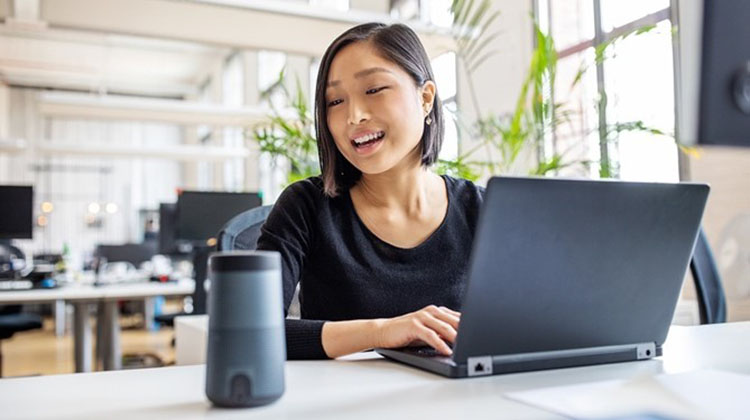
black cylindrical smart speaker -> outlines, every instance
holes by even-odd
[[[213,253],[209,260],[209,277],[211,281],[208,300],[209,323],[206,371],[206,395],[216,406],[231,407],[250,407],[268,404],[280,398],[284,391],[284,366],[286,355],[280,254],[272,251],[234,251]]]

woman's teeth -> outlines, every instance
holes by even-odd
[[[356,147],[357,146],[361,146],[370,142],[383,138],[385,134],[384,132],[380,131],[381,132],[373,133],[354,139],[353,141]]]

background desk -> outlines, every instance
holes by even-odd
[[[655,360],[452,380],[388,361],[371,352],[336,361],[293,361],[286,364],[286,393],[278,402],[262,408],[234,410],[213,408],[204,395],[204,365],[0,380],[0,405],[3,417],[36,419],[85,418],[166,418],[340,419],[424,418],[428,419],[491,418],[537,419],[558,417],[551,413],[508,399],[506,393],[545,387],[668,373],[675,373],[710,368],[750,374],[750,322],[692,327],[673,327],[664,349],[664,357]]]
[[[117,301],[141,299],[157,296],[191,295],[194,288],[194,280],[186,279],[175,283],[142,282],[97,286],[72,284],[53,289],[38,289],[19,291],[0,291],[0,304],[49,303],[59,301],[72,302],[74,309],[74,348],[76,372],[90,372],[92,368],[91,339],[91,330],[88,322],[89,304],[98,303],[97,317],[99,350],[105,370],[119,369],[121,365],[120,333]]]

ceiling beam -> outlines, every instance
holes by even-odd
[[[44,92],[39,94],[39,111],[46,116],[92,119],[109,119],[150,121],[189,125],[203,124],[221,126],[236,126],[247,127],[268,121],[269,110],[255,107],[230,107],[205,103],[176,100],[92,95],[61,92]],[[282,115],[293,119],[293,114],[287,112]]]
[[[94,144],[64,143],[45,141],[39,145],[38,149],[42,154],[56,155],[90,156],[103,157],[135,158],[166,159],[184,161],[220,161],[246,158],[251,155],[250,149],[243,147],[227,147],[200,145],[176,145],[159,147],[149,146],[142,147]]]
[[[285,8],[253,8],[203,2],[158,0],[41,0],[41,19],[53,27],[133,35],[187,41],[243,49],[259,49],[284,51],[289,53],[311,56],[321,56],[327,46],[334,38],[366,16],[374,20],[388,21],[388,15],[360,13],[353,11],[347,13],[332,11],[324,13],[291,13],[292,5]],[[415,24],[419,35],[430,56],[435,56],[451,48],[453,43],[446,31]],[[309,10],[295,6],[300,10]],[[344,18],[352,15],[356,18]]]

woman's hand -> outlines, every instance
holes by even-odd
[[[461,314],[448,308],[431,305],[420,310],[393,318],[378,320],[376,347],[387,348],[393,348],[426,344],[434,348],[439,352],[447,356],[452,354],[452,350],[445,342],[454,343],[456,336]]]

